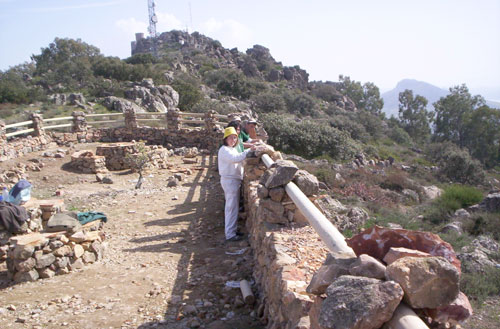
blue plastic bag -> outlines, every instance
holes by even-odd
[[[26,202],[30,200],[31,196],[31,192],[32,186],[27,180],[22,179],[16,183],[9,192],[9,194],[7,200],[3,200],[9,202],[15,205],[19,205]]]

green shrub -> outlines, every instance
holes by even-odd
[[[415,230],[419,229],[418,224],[412,220],[411,215],[397,211],[398,210],[384,208],[379,210],[381,211],[375,214],[374,218],[375,218],[373,222],[369,222],[373,225],[371,226],[376,225],[386,227],[391,223],[396,224],[402,225],[401,226],[406,229]],[[370,227],[367,222],[366,228]]]
[[[374,139],[378,139],[382,138],[385,134],[385,124],[379,116],[366,111],[357,111],[355,114],[355,120],[363,125],[368,134]]]
[[[211,110],[213,110],[220,114],[226,114],[233,113],[234,111],[234,107],[229,106],[229,104],[221,102],[216,100],[208,99],[202,99],[202,100],[192,106],[191,110],[192,112],[197,113],[205,113]]]
[[[435,143],[428,146],[426,150],[426,154],[430,161],[436,163],[439,168],[439,174],[442,178],[450,180],[458,183],[475,185],[484,183],[485,173],[479,161],[472,158],[467,150],[461,149],[457,146],[449,142],[444,143]]]
[[[390,130],[390,134],[389,137],[397,143],[401,145],[405,145],[408,146],[412,145],[412,140],[411,138],[405,130],[399,127],[394,127]]]
[[[255,111],[262,113],[283,113],[286,109],[286,105],[283,96],[277,93],[272,91],[267,92],[258,94],[251,97],[251,101],[253,102]]]
[[[285,153],[292,153],[309,158],[311,158],[327,154],[335,159],[349,159],[359,152],[359,146],[344,132],[342,132],[326,124],[305,120],[298,122],[284,115],[268,114],[263,116],[264,127],[270,136],[269,143]]]
[[[388,171],[387,175],[380,185],[382,188],[391,190],[401,192],[405,189],[410,189],[415,191],[420,192],[420,187],[412,181],[408,179],[408,175],[404,172],[400,171]]]
[[[480,303],[481,303],[489,296],[498,296],[500,293],[500,268],[490,268],[486,270],[485,269],[485,273],[462,273],[460,281],[460,290],[464,293],[470,298],[472,298]]]
[[[203,96],[202,92],[200,91],[200,87],[199,82],[195,79],[187,75],[182,75],[178,77],[173,81],[172,86],[179,94],[179,102],[178,107],[183,111],[191,111],[191,110],[195,104],[202,100]]]
[[[473,241],[473,237],[466,233],[460,234],[456,232],[450,231],[452,232],[444,233],[438,233],[441,238],[441,239],[449,243],[453,248],[456,252],[460,251],[463,247],[469,245]]]
[[[432,202],[431,207],[426,210],[424,214],[425,218],[435,224],[439,224],[447,221],[448,217],[457,210],[461,208],[465,208],[481,201],[483,197],[482,192],[473,187],[461,185],[452,185],[444,189],[443,194]]]
[[[247,99],[251,96],[265,90],[266,88],[265,84],[246,77],[240,70],[223,68],[225,69],[222,69],[207,71],[204,76],[204,80],[208,85],[216,87],[218,91],[224,94],[236,97],[240,99]]]
[[[124,60],[126,63],[131,64],[151,64],[156,63],[156,59],[155,58],[152,54],[148,53],[140,53],[132,56]]]
[[[284,95],[284,99],[289,113],[292,113],[300,117],[311,116],[315,116],[319,115],[319,111],[317,107],[316,100],[312,97],[300,91],[296,90],[294,91],[287,91]]]
[[[348,132],[353,139],[358,140],[364,142],[368,140],[370,136],[363,125],[346,115],[335,115],[329,122],[331,126],[336,128],[342,131]]]
[[[453,185],[446,188],[445,189],[443,194],[438,198],[438,202],[441,202],[447,205],[450,205],[450,210],[454,211],[461,208],[465,208],[475,204],[479,202],[483,199],[483,193],[479,190],[475,188],[470,186],[460,185]],[[451,208],[453,204],[453,209]]]
[[[480,212],[472,214],[471,218],[464,224],[464,230],[471,234],[476,236],[481,235],[488,235],[492,236],[495,240],[500,240],[500,213],[486,213]]]

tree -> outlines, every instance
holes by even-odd
[[[350,77],[341,75],[339,77],[339,91],[343,94],[347,96],[355,103],[357,108],[363,110],[367,111],[373,114],[380,115],[384,104],[383,100],[380,96],[380,92],[378,88],[374,83],[368,82],[363,85],[359,82],[355,81],[351,81]]]
[[[139,175],[138,180],[135,186],[135,189],[140,189],[142,184],[144,180],[143,176],[143,172],[145,168],[150,162],[149,151],[145,144],[146,143],[142,141],[140,141],[134,145],[134,153],[130,153],[126,155],[125,160],[127,162],[131,169],[137,171]]]
[[[431,130],[429,124],[432,119],[432,112],[427,111],[426,108],[428,102],[427,99],[419,95],[413,96],[413,91],[407,89],[399,94],[399,118],[401,126],[408,134],[412,138],[418,142],[424,142],[430,135]]]
[[[43,83],[48,87],[60,83],[64,84],[65,89],[72,90],[76,90],[87,84],[93,80],[92,63],[96,58],[102,57],[98,48],[87,44],[79,40],[55,38],[54,42],[50,44],[48,48],[42,48],[41,55],[32,55],[31,59],[35,62],[36,66],[35,74],[39,76],[43,76]]]
[[[456,144],[461,148],[466,146],[466,130],[467,123],[474,110],[486,103],[480,95],[472,96],[464,83],[463,85],[450,88],[450,94],[445,97],[441,97],[434,105],[436,116],[434,123],[434,133],[433,137],[435,141],[450,141]]]
[[[383,99],[380,96],[380,92],[377,86],[370,82],[368,82],[363,85],[363,98],[361,102],[361,108],[373,114],[379,115],[384,105]]]
[[[43,99],[45,95],[42,93],[41,88],[34,87],[33,84],[32,77],[34,69],[34,65],[31,63],[25,63],[10,68],[10,69],[4,72],[0,71],[0,103],[29,103],[34,101]]]
[[[468,119],[465,128],[465,143],[472,156],[479,160],[484,165],[491,168],[500,163],[500,110],[491,108],[487,106],[483,106],[472,112],[472,113]]]

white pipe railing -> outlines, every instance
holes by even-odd
[[[5,129],[13,128],[23,126],[29,125],[33,123],[33,121],[31,120],[27,121],[25,121],[12,124],[6,125],[5,124]]]
[[[354,251],[347,244],[344,237],[338,230],[321,212],[293,182],[289,182],[285,187],[286,192],[308,221],[318,234],[328,249],[332,252],[345,252],[354,254]],[[264,164],[269,168],[274,162],[266,153],[262,157]]]
[[[60,128],[67,127],[71,127],[72,125],[72,123],[67,123],[69,124],[64,124],[48,126],[41,127],[45,130]]]
[[[27,129],[23,130],[10,133],[5,134],[6,137],[12,137],[14,136],[23,134],[32,132],[35,130],[32,128]]]
[[[321,212],[293,182],[289,182],[285,187],[287,194],[292,200],[309,222],[318,234],[329,250],[333,252],[348,252],[354,254],[354,252],[347,244],[343,235],[338,230]],[[391,320],[387,323],[389,329],[429,329],[428,327],[412,309],[401,303],[397,308]],[[266,153],[261,158],[268,169],[274,162]]]
[[[51,122],[56,121],[71,120],[74,118],[72,117],[59,117],[55,118],[43,119],[43,122]]]
[[[99,117],[106,116],[104,117],[111,116],[122,116],[125,114],[121,113],[105,113],[103,114],[86,114],[86,118],[91,117]]]

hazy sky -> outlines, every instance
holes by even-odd
[[[225,48],[237,47],[242,52],[256,44],[269,48],[273,57],[285,65],[298,65],[310,74],[310,80],[323,80],[338,81],[339,74],[346,75],[357,81],[374,83],[383,91],[394,87],[399,80],[409,78],[427,82],[445,88],[464,83],[474,92],[491,99],[500,99],[500,0],[341,0],[254,0],[250,1],[228,0],[155,0],[158,19],[157,32],[163,32],[178,29],[199,32],[221,42]],[[135,39],[135,32],[147,32],[148,18],[148,0],[0,0],[0,70],[28,61],[32,54],[40,54],[42,47],[47,47],[56,37],[79,39],[99,48],[104,55],[125,58],[130,56],[130,42]]]

